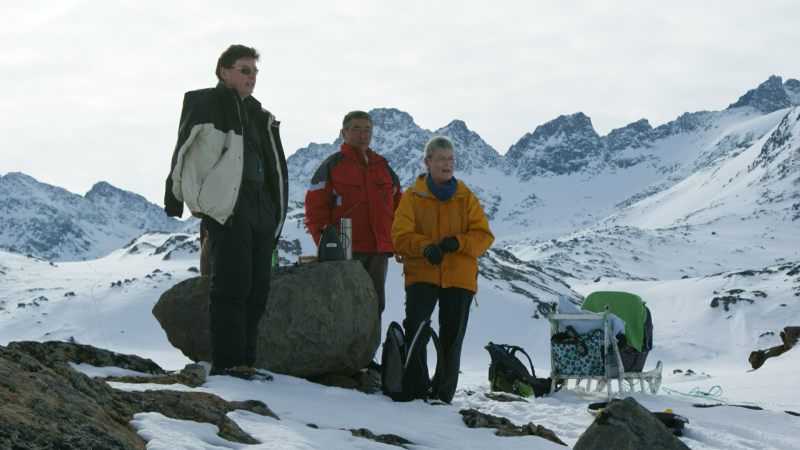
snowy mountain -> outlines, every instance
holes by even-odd
[[[672,187],[627,206],[592,226],[550,241],[520,240],[508,245],[509,250],[523,260],[532,260],[547,267],[556,268],[577,279],[594,279],[598,277],[637,279],[666,279],[684,276],[705,276],[725,270],[742,270],[797,259],[798,237],[796,220],[800,217],[800,153],[800,107],[788,110],[780,110],[762,117],[767,124],[780,117],[777,126],[748,146],[724,153]]]
[[[465,178],[474,175],[483,180],[489,180],[492,175],[501,175],[504,170],[502,157],[476,134],[468,129],[463,121],[455,120],[446,126],[433,132],[420,128],[407,113],[394,109],[375,109],[369,112],[373,119],[373,135],[371,147],[387,159],[404,187],[412,184],[417,175],[424,172],[423,153],[425,145],[430,138],[436,135],[445,135],[453,139],[458,151],[458,174]],[[312,144],[299,150],[287,159],[290,175],[290,200],[303,202],[310,179],[316,169],[325,157],[339,150],[342,140],[339,136],[332,144]],[[491,197],[481,197],[485,204],[491,204]]]
[[[15,252],[28,253],[54,261],[93,259],[106,255],[147,231],[176,232],[195,226],[196,219],[184,222],[166,216],[162,208],[149,202],[142,196],[116,188],[105,182],[99,182],[84,196],[71,193],[64,189],[40,182],[29,176],[19,173],[9,173],[0,178],[0,246]]]
[[[790,107],[800,105],[800,82],[773,76],[723,111],[687,113],[669,123],[653,128],[645,118],[599,137],[587,116],[581,113],[556,118],[525,135],[502,156],[458,119],[435,131],[423,130],[407,113],[392,109],[373,109],[374,131],[372,147],[388,159],[406,188],[424,168],[422,161],[424,145],[431,136],[442,134],[453,138],[457,148],[456,176],[465,181],[480,199],[498,239],[497,247],[545,243],[593,225],[623,209],[674,186],[722,158],[740,154],[776,127]],[[197,228],[194,218],[185,223],[165,217],[161,208],[132,193],[126,192],[100,182],[83,197],[39,182],[22,174],[10,173],[0,179],[0,247],[59,261],[101,257],[146,231],[188,231]],[[311,144],[288,157],[292,205],[301,207],[311,174],[326,156],[338,150],[341,137],[328,144]]]
[[[376,109],[371,111],[374,122],[373,149],[387,158],[405,187],[411,185],[415,176],[425,170],[422,162],[424,145],[431,136],[442,134],[454,139],[457,155],[456,176],[464,181],[476,192],[490,219],[495,235],[509,242],[522,239],[549,240],[592,225],[626,207],[673,186],[724,155],[737,154],[763,137],[781,121],[787,108],[800,105],[800,82],[791,78],[783,84],[780,77],[773,76],[723,111],[686,113],[669,123],[653,128],[645,118],[601,136],[594,130],[589,117],[582,113],[559,117],[538,127],[524,136],[502,156],[458,119],[435,131],[424,130],[414,123],[410,115],[395,109]],[[299,150],[288,159],[290,174],[290,196],[293,201],[302,202],[311,176],[318,165],[328,155],[337,151],[341,142],[339,138],[330,144],[313,144]]]

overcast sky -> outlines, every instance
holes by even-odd
[[[234,43],[256,47],[262,54],[255,96],[282,121],[281,131],[287,155],[311,143],[333,142],[347,110],[392,107],[408,112],[421,127],[434,130],[458,118],[502,154],[522,136],[559,115],[584,112],[600,135],[645,117],[656,127],[686,112],[723,109],[772,75],[800,79],[800,2],[763,0],[577,1],[414,1],[147,1],[71,0],[14,2],[1,0],[0,174],[18,171],[82,195],[100,180],[162,203],[164,182],[175,142],[183,92],[215,85],[215,61],[227,46]]]

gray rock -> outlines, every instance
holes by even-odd
[[[651,449],[649,450],[685,449],[689,448],[669,431],[655,416],[632,398],[627,398],[623,400],[612,400],[597,416],[595,420],[581,436],[573,448],[577,450],[603,450],[607,449],[628,450]]]
[[[380,344],[380,326],[377,297],[371,279],[358,261],[343,261],[273,268],[271,287],[266,313],[260,323],[256,367],[278,373],[302,377],[308,377],[329,373],[350,375],[366,366],[373,357]],[[210,282],[209,277],[197,277],[179,283],[163,294],[153,309],[153,313],[167,334],[170,343],[194,361],[211,361],[208,314],[208,289]]]
[[[205,383],[206,377],[206,372],[205,368],[201,365],[197,364],[187,364],[184,369],[180,370],[182,374],[194,375],[198,379],[200,380],[201,385]]]

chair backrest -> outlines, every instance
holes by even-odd
[[[596,312],[603,312],[606,304],[610,305],[610,312],[617,316],[625,322],[625,335],[628,345],[641,352],[644,335],[644,330],[647,314],[644,301],[637,295],[624,292],[602,291],[598,291],[587,296],[582,305],[581,310]]]

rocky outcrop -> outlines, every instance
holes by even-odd
[[[358,261],[342,261],[274,268],[266,313],[260,324],[256,367],[283,374],[302,377],[309,377],[329,373],[350,375],[365,367],[373,357],[380,344],[380,323],[377,306],[378,301],[371,279]],[[208,318],[208,277],[197,277],[179,283],[163,294],[153,309],[153,313],[167,334],[170,343],[194,361],[211,361]]]
[[[498,430],[495,434],[498,436],[538,436],[558,444],[566,446],[552,431],[540,425],[536,425],[531,422],[520,427],[513,424],[509,419],[488,414],[482,413],[475,409],[468,409],[459,411],[465,424],[470,428],[494,428]]]
[[[23,341],[10,343],[8,347],[12,349],[22,351],[41,362],[50,365],[60,362],[71,362],[75,364],[85,364],[97,367],[115,367],[153,375],[163,375],[167,373],[152,360],[133,355],[126,355],[96,348],[91,346],[67,342],[53,341],[43,342]]]
[[[142,412],[156,412],[173,419],[197,421],[217,425],[220,438],[243,444],[259,444],[226,415],[235,410],[244,410],[278,419],[264,403],[258,401],[228,402],[214,395],[203,393],[167,391],[127,392],[114,390],[103,380],[90,378],[74,370],[69,364],[91,361],[103,365],[103,361],[120,361],[133,370],[146,360],[126,355],[121,355],[87,346],[59,343],[12,342],[6,347],[0,346],[0,448],[26,449],[47,448],[145,449],[145,442],[129,423],[135,414]],[[70,355],[81,355],[82,361],[69,361]],[[160,367],[155,366],[154,372],[165,373]]]
[[[800,337],[800,327],[785,327],[783,331],[780,332],[780,336],[783,342],[783,345],[776,346],[766,350],[760,350],[752,352],[749,357],[749,361],[754,370],[760,368],[768,358],[776,357],[791,349],[797,342]]]
[[[576,442],[573,450],[603,450],[607,449],[628,450],[648,449],[653,450],[669,449],[682,450],[689,448],[669,431],[665,425],[652,413],[643,407],[631,397],[623,400],[612,400],[597,416],[595,420]]]

